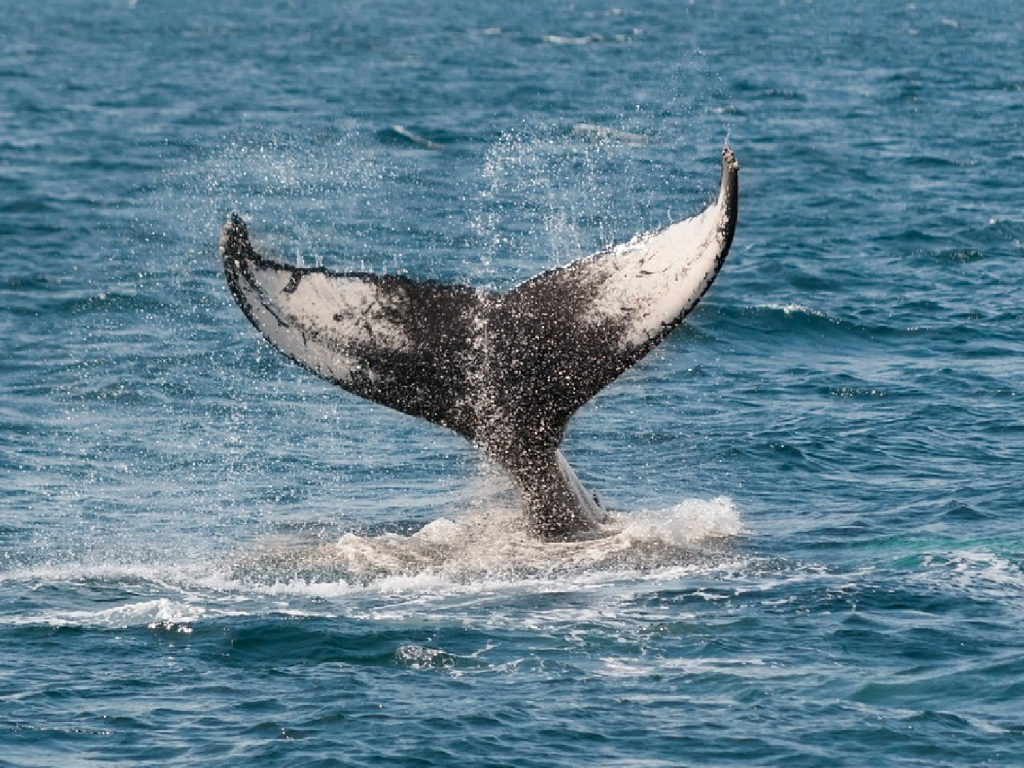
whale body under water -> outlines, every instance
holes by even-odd
[[[738,164],[730,148],[723,151],[721,182],[717,198],[696,215],[531,278],[506,292],[361,272],[337,273],[321,268],[301,268],[274,262],[254,250],[244,221],[233,213],[223,228],[220,244],[227,284],[245,315],[270,343],[301,366],[356,395],[448,428],[467,438],[512,476],[530,533],[545,540],[568,540],[593,534],[606,515],[596,497],[583,487],[558,449],[569,420],[578,409],[666,338],[706,293],[724,263],[734,235],[738,210]]]

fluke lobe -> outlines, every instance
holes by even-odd
[[[505,293],[396,276],[292,267],[265,258],[252,247],[245,222],[232,213],[223,230],[220,245],[228,287],[246,316],[271,344],[300,365],[356,395],[454,430],[471,441],[512,476],[531,534],[550,541],[587,537],[606,516],[596,498],[584,489],[558,449],[569,419],[579,408],[659,344],[685,318],[712,284],[728,253],[738,217],[738,164],[730,148],[723,151],[721,183],[717,199],[695,216],[531,278]]]

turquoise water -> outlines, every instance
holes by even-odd
[[[1024,16],[1015,0],[980,3],[656,2],[637,4],[293,3],[0,2],[0,723],[0,765],[294,765],[299,766],[1024,765],[1024,304]],[[731,256],[707,299],[656,353],[596,398],[571,423],[564,450],[583,481],[618,512],[616,536],[569,546],[523,539],[508,484],[455,435],[364,402],[309,376],[263,344],[233,303],[218,268],[217,232],[230,210],[247,217],[258,245],[285,260],[500,287],[698,210],[717,189],[719,151],[728,140],[742,165],[739,227]]]

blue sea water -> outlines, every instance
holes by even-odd
[[[86,0],[0,3],[0,765],[495,766],[1024,765],[1024,14],[1017,0],[825,3],[821,0],[542,3]],[[739,227],[731,255],[707,298],[665,344],[576,415],[563,448],[583,481],[618,512],[617,535],[579,544],[539,544],[522,537],[508,484],[456,435],[354,398],[306,374],[267,346],[235,307],[218,268],[217,232],[231,210],[245,215],[260,247],[286,260],[507,288],[525,277],[697,211],[716,190],[720,149],[728,141],[742,165]]]

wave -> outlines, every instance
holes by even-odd
[[[385,129],[379,130],[376,135],[379,142],[383,144],[391,144],[403,146],[413,146],[432,150],[440,149],[442,145],[430,138],[403,125],[395,124]]]
[[[780,304],[771,303],[748,306],[705,308],[704,312],[714,312],[725,322],[735,324],[751,331],[768,335],[770,340],[787,344],[794,334],[816,338],[840,335],[856,338],[875,338],[899,334],[900,328],[865,323],[854,319],[839,318],[819,309],[797,303]]]
[[[150,628],[176,629],[183,633],[190,633],[192,624],[207,616],[211,612],[206,607],[163,598],[130,603],[97,611],[78,611],[56,612],[46,615],[13,620],[8,623],[44,624],[53,627],[71,626],[77,627],[121,628],[143,626]]]
[[[601,34],[593,34],[572,36],[548,34],[542,37],[542,42],[548,44],[557,45],[580,46],[603,42],[607,39]]]

